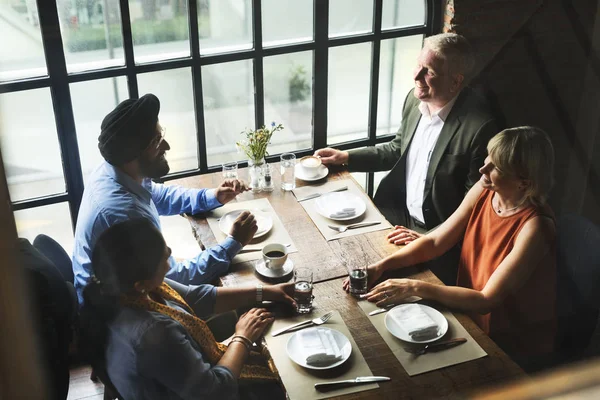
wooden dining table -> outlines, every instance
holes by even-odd
[[[345,399],[378,399],[382,398],[405,399],[464,398],[475,392],[481,393],[482,389],[526,377],[525,372],[466,315],[454,309],[454,315],[472,337],[489,356],[410,377],[364,313],[359,307],[355,298],[342,291],[342,280],[348,275],[347,266],[354,264],[373,263],[398,250],[397,246],[387,243],[386,236],[389,230],[382,230],[334,240],[326,241],[292,192],[280,190],[279,174],[274,174],[275,191],[254,193],[249,191],[239,195],[235,201],[243,201],[261,198],[267,198],[293,240],[298,252],[289,255],[296,267],[308,267],[313,269],[315,305],[324,310],[338,310],[371,370],[373,375],[390,377],[392,381],[379,383],[380,388],[342,396]],[[253,285],[261,282],[254,270],[255,260],[232,265],[228,274],[220,277],[220,284],[224,286]],[[201,246],[209,247],[217,243],[204,215],[187,216],[193,232]],[[191,188],[204,188],[217,187],[223,180],[221,172],[175,180],[168,183]],[[396,271],[393,276],[418,279],[437,284],[444,285],[432,272],[424,268],[412,267]],[[327,180],[352,179],[351,174],[345,170],[330,170]],[[238,178],[247,181],[247,169],[240,169]],[[311,183],[296,180],[297,187]],[[276,163],[274,170],[279,170]]]

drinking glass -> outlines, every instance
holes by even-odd
[[[281,184],[281,188],[286,191],[292,191],[295,187],[295,164],[296,158],[295,154],[291,153],[283,153],[280,157]]]
[[[312,295],[313,285],[313,273],[311,268],[299,267],[294,270],[294,299],[297,304],[297,313],[302,314],[309,313],[312,309],[312,304],[314,296]]]
[[[365,264],[349,267],[350,294],[357,297],[363,294],[367,293],[368,277],[368,272],[366,262]]]
[[[226,179],[237,179],[238,177],[238,164],[237,162],[234,162],[230,163],[222,164],[222,170],[223,178]]]

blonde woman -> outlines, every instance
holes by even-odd
[[[511,355],[515,357],[548,354],[553,350],[556,327],[556,294],[555,227],[553,213],[545,201],[553,183],[553,171],[554,155],[551,143],[546,133],[534,127],[519,127],[502,131],[491,139],[487,147],[489,154],[480,170],[481,178],[470,190],[457,210],[437,229],[369,267],[369,277],[371,285],[386,271],[417,264],[436,258],[462,240],[462,247],[456,287],[448,287],[410,279],[389,279],[373,287],[365,297],[370,301],[382,305],[400,302],[406,297],[415,295],[424,299],[436,301],[448,307],[468,312],[477,324]]]

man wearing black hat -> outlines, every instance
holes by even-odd
[[[136,217],[148,218],[160,229],[159,215],[193,214],[207,211],[223,205],[247,189],[244,183],[235,179],[225,180],[217,189],[187,189],[176,186],[166,186],[154,183],[151,179],[165,176],[170,169],[164,153],[171,148],[164,137],[164,130],[158,122],[160,103],[157,97],[152,94],[148,94],[136,100],[124,100],[102,121],[98,147],[105,160],[90,176],[85,188],[76,226],[73,262],[75,282],[80,304],[83,302],[82,290],[91,277],[91,254],[96,240],[101,233],[112,225]],[[241,214],[234,224],[229,236],[219,244],[202,252],[192,259],[181,262],[169,257],[171,267],[166,277],[185,284],[196,284],[207,283],[226,272],[231,260],[252,238],[257,228],[254,216],[247,212]]]

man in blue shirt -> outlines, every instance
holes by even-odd
[[[83,302],[82,293],[83,288],[91,278],[91,256],[94,244],[100,234],[113,224],[137,217],[148,218],[160,230],[159,215],[195,214],[211,210],[228,202],[247,189],[244,183],[235,179],[225,180],[217,189],[190,189],[153,183],[152,179],[166,175],[170,169],[164,153],[171,148],[164,138],[164,131],[157,120],[161,102],[152,94],[147,94],[139,99],[123,101],[102,121],[98,147],[105,161],[90,175],[83,195],[76,228],[73,261],[75,284],[80,304]],[[227,271],[231,260],[252,238],[257,229],[254,215],[243,212],[233,225],[229,236],[219,244],[200,253],[192,259],[177,262],[172,256],[169,260],[171,268],[166,277],[184,284],[200,284],[209,282]]]

